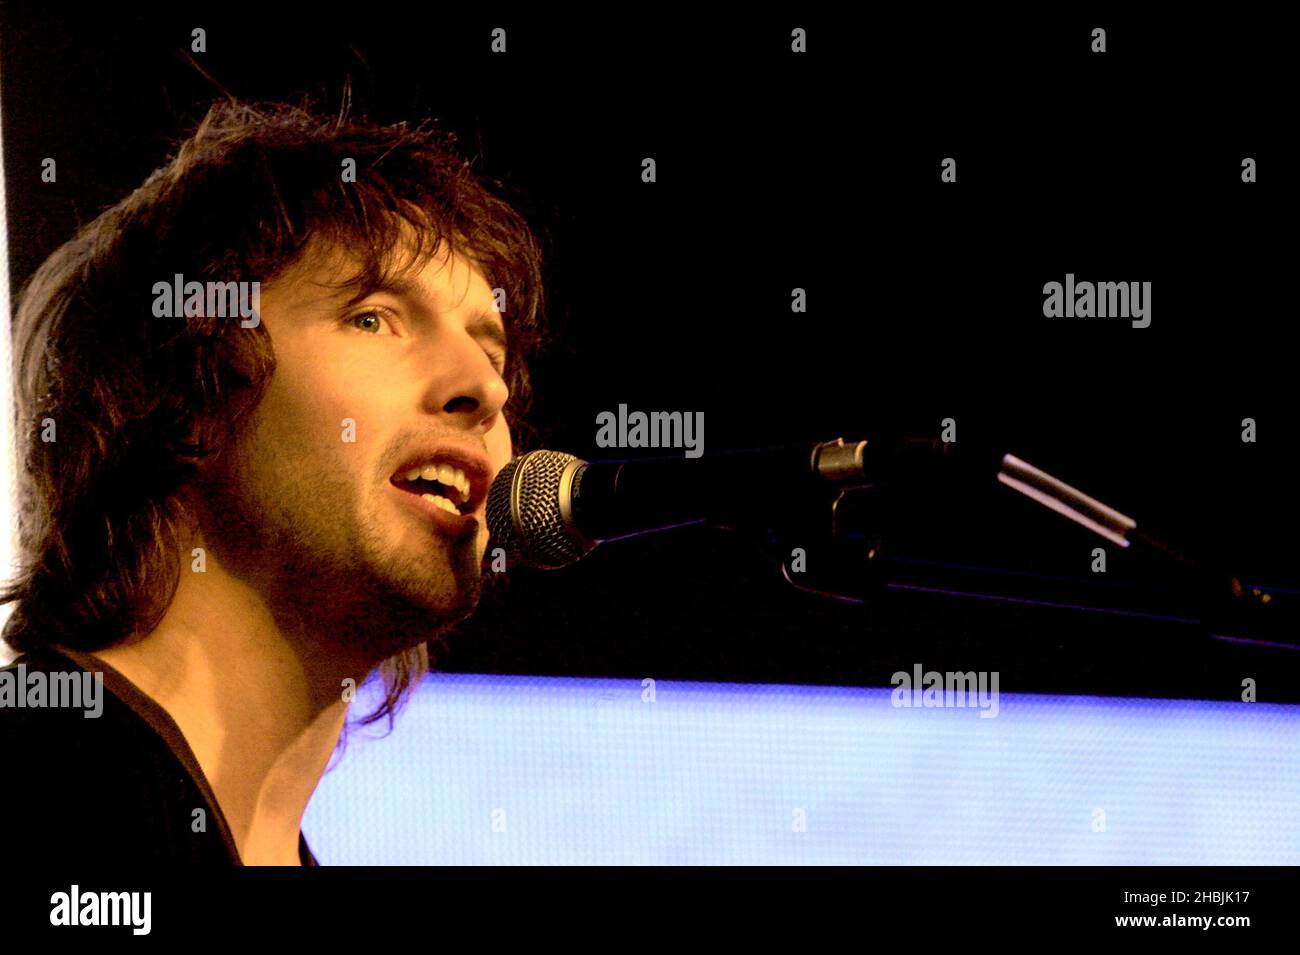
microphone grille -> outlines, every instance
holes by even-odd
[[[561,513],[562,478],[567,467],[580,459],[568,453],[540,450],[524,454],[507,463],[498,474],[490,489],[486,508],[491,547],[504,547],[508,563],[520,562],[528,566],[550,569],[562,567],[575,562],[595,547],[568,527]]]

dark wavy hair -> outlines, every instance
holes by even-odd
[[[199,281],[270,281],[300,261],[309,242],[322,240],[356,253],[364,265],[348,284],[371,288],[409,251],[407,265],[433,254],[444,241],[476,261],[491,287],[505,290],[512,438],[524,448],[535,434],[522,418],[531,400],[527,362],[542,340],[543,297],[540,244],[500,182],[486,178],[458,153],[456,136],[430,122],[385,126],[347,114],[324,115],[311,105],[229,103],[217,103],[169,160],[128,197],[105,211],[47,259],[24,286],[14,320],[20,550],[18,576],[0,592],[0,603],[16,602],[2,636],[19,653],[57,644],[90,652],[155,629],[180,583],[180,541],[190,519],[179,494],[195,476],[197,461],[229,447],[260,400],[276,364],[269,333],[214,314],[155,319],[146,290],[177,273]],[[430,667],[427,645],[384,660],[385,702],[362,723],[393,715],[408,690]],[[355,160],[355,183],[341,178],[346,159]],[[56,427],[56,441],[41,440],[48,420]]]

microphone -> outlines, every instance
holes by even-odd
[[[678,457],[635,460],[589,462],[559,451],[539,450],[516,457],[499,472],[490,489],[486,508],[492,548],[503,547],[508,561],[545,569],[559,568],[579,560],[600,543],[650,532],[705,522],[740,525],[780,520],[782,511],[796,511],[809,502],[833,498],[842,488],[866,484],[877,455],[867,440],[846,443],[842,438],[817,444],[728,452],[696,459]]]

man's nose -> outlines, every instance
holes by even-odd
[[[508,386],[478,342],[462,330],[443,333],[432,345],[434,366],[430,376],[429,403],[443,414],[455,418],[461,428],[488,430],[493,426],[509,396]]]

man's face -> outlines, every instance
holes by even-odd
[[[489,285],[474,263],[444,246],[427,264],[417,264],[386,287],[357,298],[355,289],[338,289],[342,268],[356,265],[336,257],[309,254],[299,266],[262,289],[260,317],[275,347],[276,369],[236,454],[208,498],[214,550],[238,575],[255,582],[274,604],[310,625],[314,619],[339,634],[308,634],[312,640],[360,640],[375,661],[426,639],[442,624],[465,616],[478,602],[482,562],[488,537],[484,511],[487,485],[513,454],[505,416],[504,327]],[[446,514],[447,505],[421,496],[433,491],[464,513]]]

